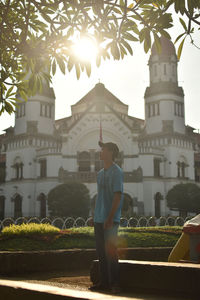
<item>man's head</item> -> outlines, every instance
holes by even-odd
[[[114,143],[110,142],[104,143],[100,141],[99,140],[99,145],[102,149],[102,150],[100,154],[100,159],[104,160],[109,158],[110,155],[110,158],[114,161],[117,157],[119,153],[119,149],[117,145]]]

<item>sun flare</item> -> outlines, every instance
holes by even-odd
[[[75,54],[80,60],[85,61],[90,61],[95,60],[98,52],[98,49],[96,43],[92,40],[88,38],[81,38],[81,39],[74,43],[74,45],[73,50]]]

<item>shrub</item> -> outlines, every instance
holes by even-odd
[[[83,184],[79,182],[69,182],[67,183],[58,185],[51,190],[48,195],[48,206],[51,216],[56,216],[61,217],[70,216],[75,217],[79,216],[80,217],[84,217],[88,216],[90,199],[89,192],[88,188]]]
[[[3,228],[2,233],[3,236],[10,236],[14,235],[19,236],[29,235],[42,234],[47,234],[58,233],[60,230],[57,228],[51,225],[47,224],[40,224],[31,223],[27,224],[15,225],[13,224],[8,227]]]

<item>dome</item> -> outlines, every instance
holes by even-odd
[[[156,54],[161,55],[168,56],[175,55],[176,57],[176,51],[173,43],[167,38],[163,36],[160,38],[161,44],[161,53],[158,53],[156,48],[155,41],[152,47],[151,54],[152,55],[158,55]]]

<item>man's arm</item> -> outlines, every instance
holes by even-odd
[[[113,199],[112,204],[111,210],[108,216],[108,217],[104,223],[104,229],[107,229],[113,226],[113,219],[116,212],[119,206],[121,198],[121,192],[115,192],[114,195]]]

